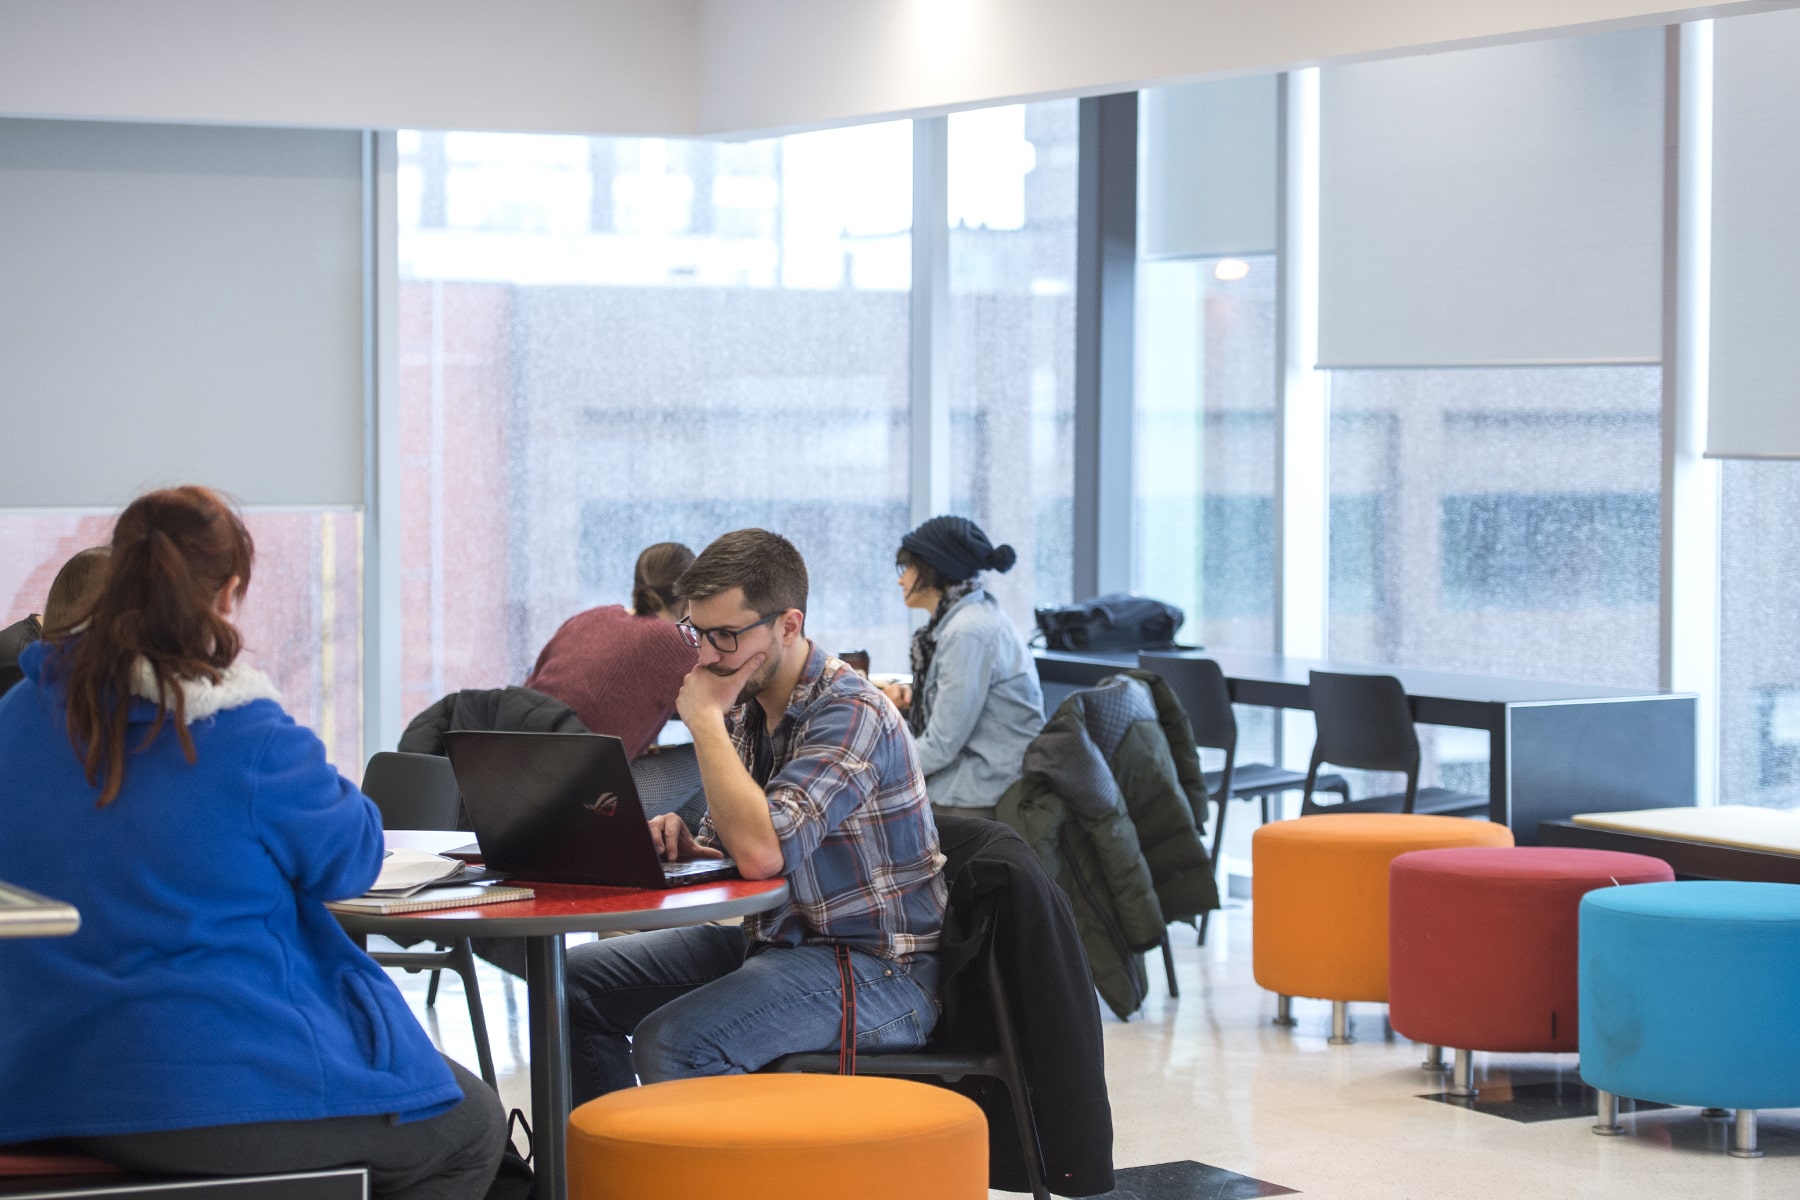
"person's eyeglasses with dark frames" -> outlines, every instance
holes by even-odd
[[[907,562],[896,561],[895,568],[897,577],[903,576],[911,564]]]
[[[692,624],[691,619],[685,617],[676,623],[686,642],[692,647],[698,648],[702,637],[722,654],[731,654],[737,650],[739,636],[758,627],[767,625],[780,618],[788,610],[782,610],[767,615],[756,621],[736,629],[727,628],[701,629]]]

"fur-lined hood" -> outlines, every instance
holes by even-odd
[[[223,671],[217,684],[204,679],[179,680],[184,696],[185,723],[190,724],[261,699],[280,701],[280,694],[270,679],[261,671],[242,663],[237,663]],[[134,668],[132,694],[154,704],[160,701],[156,680],[147,660],[139,659]]]

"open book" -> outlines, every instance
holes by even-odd
[[[411,849],[394,849],[386,852],[379,875],[366,895],[396,898],[408,897],[427,887],[454,882],[464,873],[465,864],[455,859]]]

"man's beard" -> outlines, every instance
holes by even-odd
[[[779,667],[780,661],[779,657],[773,655],[764,662],[763,666],[746,681],[738,696],[739,703],[749,700],[765,689],[774,677]]]
[[[767,659],[759,670],[753,673],[746,679],[733,703],[734,707],[754,697],[770,683],[779,667],[779,657],[772,656]],[[720,672],[717,667],[708,667],[715,674],[730,674],[730,672]]]

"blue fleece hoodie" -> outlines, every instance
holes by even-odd
[[[66,735],[66,698],[51,645],[39,642],[21,655],[26,679],[0,698],[0,879],[76,905],[83,923],[71,938],[0,940],[0,1141],[377,1114],[415,1121],[450,1109],[462,1098],[457,1085],[391,981],[339,928],[321,902],[360,894],[374,881],[382,856],[382,830],[376,807],[327,763],[320,740],[283,712],[265,676],[235,665],[218,685],[192,684],[185,690],[197,761],[189,766],[168,723],[148,749],[138,751],[156,708],[132,698],[124,786],[113,804],[101,809]]]

